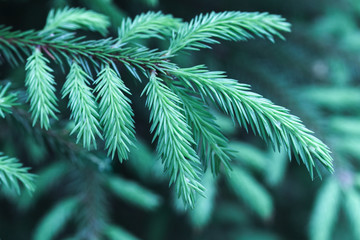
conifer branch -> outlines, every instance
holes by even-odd
[[[97,101],[100,97],[99,109],[101,126],[103,125],[106,148],[108,149],[108,153],[113,159],[116,151],[120,161],[128,158],[129,146],[132,145],[135,138],[134,122],[132,109],[130,105],[131,101],[124,93],[130,94],[129,89],[124,84],[119,75],[107,65],[98,74],[98,79],[93,83],[97,85],[94,90],[98,93]]]
[[[170,43],[168,54],[172,55],[181,50],[198,50],[201,48],[210,48],[209,44],[216,44],[221,43],[214,38],[225,40],[239,41],[254,38],[254,36],[266,38],[273,42],[274,40],[273,35],[283,38],[279,31],[290,31],[290,24],[278,15],[272,15],[265,13],[255,13],[229,11],[231,12],[222,12],[218,13],[212,12],[208,14],[201,14],[197,16],[188,23],[185,23],[178,31],[174,33]]]
[[[227,170],[231,169],[230,161],[232,156],[231,151],[228,147],[228,141],[224,135],[221,132],[208,108],[203,104],[202,100],[195,96],[188,90],[179,86],[172,85],[172,87],[182,103],[184,108],[187,121],[193,132],[195,140],[197,144],[200,158],[204,163],[205,169],[208,165],[210,161],[211,171],[215,174],[219,173],[221,162]]]
[[[88,149],[91,149],[92,145],[96,148],[96,140],[95,136],[102,138],[102,136],[100,132],[99,115],[97,111],[97,104],[89,86],[88,87],[89,82],[88,79],[90,78],[81,68],[76,62],[73,62],[62,91],[62,97],[65,98],[68,94],[69,98],[69,102],[68,106],[71,110],[71,119],[74,119],[75,125],[71,133],[78,132],[77,137],[77,141],[78,143],[82,138],[83,146]]]
[[[8,83],[4,86],[0,86],[0,117],[5,118],[5,114],[7,113],[11,113],[11,108],[16,105],[18,105],[17,100],[17,95],[14,93],[9,93],[8,95],[7,91],[10,86],[10,83]]]
[[[164,53],[141,46],[123,47],[119,47],[117,43],[118,39],[107,38],[107,39],[84,41],[82,37],[76,38],[73,33],[58,33],[46,34],[40,31],[29,30],[24,32],[20,31],[11,31],[11,28],[0,25],[0,61],[2,57],[8,62],[14,65],[24,61],[24,56],[30,56],[35,46],[45,50],[48,56],[62,65],[64,58],[70,66],[74,58],[86,70],[89,65],[99,66],[101,62],[104,64],[115,61],[137,68],[144,72],[148,69],[156,69],[162,73],[171,63],[167,62]]]
[[[279,149],[284,146],[290,157],[293,151],[298,162],[300,162],[299,155],[313,178],[313,166],[317,171],[316,162],[318,159],[329,171],[333,172],[332,161],[328,147],[322,142],[311,134],[312,132],[305,127],[298,118],[290,114],[288,110],[282,107],[274,105],[272,102],[255,93],[251,92],[248,85],[238,83],[236,80],[226,78],[224,72],[212,72],[208,71],[202,66],[197,66],[190,68],[173,70],[172,73],[180,79],[186,85],[191,87],[195,86],[203,97],[209,97],[215,102],[241,126],[245,127],[248,131],[247,125],[249,124],[254,133],[258,134],[268,143]]]
[[[181,20],[174,17],[170,15],[165,15],[160,12],[151,12],[138,15],[134,19],[128,18],[122,21],[121,26],[118,30],[119,43],[123,43],[128,42],[134,39],[145,38],[158,38],[163,39],[166,35],[167,37],[171,36],[172,31],[177,30],[180,26]]]
[[[156,76],[154,72],[150,76],[149,82],[146,86],[143,93],[146,93],[147,97],[146,104],[150,110],[150,119],[152,122],[151,131],[158,140],[157,146],[157,150],[164,164],[164,168],[170,174],[170,184],[175,183],[177,194],[181,198],[192,207],[194,203],[196,192],[203,193],[203,187],[200,182],[200,178],[201,166],[197,154],[191,145],[195,143],[192,137],[189,126],[187,125],[185,117],[180,106],[181,102],[179,98],[165,85],[161,79]]]
[[[66,63],[71,67],[62,91],[62,97],[69,96],[70,118],[76,121],[72,133],[77,132],[77,143],[82,139],[83,146],[89,149],[96,144],[96,136],[103,138],[99,130],[103,130],[108,155],[114,157],[116,152],[120,160],[127,159],[129,148],[134,138],[134,121],[129,98],[124,94],[130,94],[118,73],[117,64],[124,65],[135,78],[141,81],[138,71],[150,79],[143,92],[147,94],[146,104],[150,110],[151,131],[158,142],[157,149],[170,176],[170,184],[175,183],[177,193],[188,205],[193,206],[196,192],[203,193],[203,187],[200,182],[201,164],[194,148],[198,150],[206,168],[209,160],[213,172],[217,173],[222,163],[226,169],[230,169],[231,152],[228,147],[226,138],[221,134],[206,106],[206,99],[210,98],[237,122],[248,130],[248,126],[275,148],[284,147],[291,158],[293,152],[298,162],[302,159],[313,178],[313,166],[317,170],[317,159],[330,171],[333,171],[329,149],[308,130],[297,117],[291,115],[287,109],[275,105],[258,94],[251,92],[249,86],[239,83],[235,80],[226,78],[225,73],[208,71],[205,67],[180,68],[168,59],[181,50],[198,50],[220,42],[216,40],[246,40],[257,36],[273,40],[274,35],[282,38],[281,31],[289,31],[290,26],[282,17],[268,14],[237,12],[212,13],[198,16],[188,23],[180,24],[179,20],[163,14],[150,12],[139,16],[132,20],[126,19],[119,30],[119,39],[110,38],[97,40],[85,40],[68,31],[79,28],[98,31],[104,34],[107,25],[105,17],[98,24],[93,22],[98,16],[94,16],[92,20],[87,21],[90,16],[81,9],[66,9],[51,12],[44,30],[40,31],[13,31],[9,28],[0,25],[0,59],[16,65],[32,54],[27,63],[28,74],[27,83],[32,114],[35,123],[39,117],[41,126],[49,127],[49,116],[55,117],[56,107],[56,99],[54,95],[54,82],[46,58],[52,59],[62,67]],[[138,44],[126,44],[135,39],[151,37],[159,38],[170,36],[171,30],[170,47],[165,51],[151,50]],[[89,81],[89,75],[95,71],[98,75],[94,89],[98,94],[95,100]],[[44,90],[35,92],[35,86],[42,86]],[[41,109],[35,109],[36,102]]]
[[[108,19],[105,15],[100,14],[93,11],[79,8],[71,8],[65,7],[64,9],[52,10],[49,12],[43,32],[60,32],[79,29],[83,29],[87,30],[96,31],[102,34],[103,36],[107,34],[107,28],[109,27],[110,23]]]
[[[30,101],[30,111],[32,114],[33,124],[34,126],[38,119],[39,119],[41,127],[47,129],[50,127],[50,116],[57,120],[55,113],[58,112],[57,107],[57,99],[55,95],[55,83],[51,68],[47,66],[48,61],[37,47],[33,53],[27,60],[26,67],[25,66],[26,72],[25,86],[27,86],[28,97],[28,101]]]
[[[15,158],[11,158],[7,156],[2,153],[0,153],[0,185],[2,185],[6,187],[11,189],[15,189],[18,194],[20,193],[20,187],[19,183],[22,183],[27,190],[31,192],[35,190],[35,186],[34,181],[35,175],[32,174],[28,172],[29,168],[25,167],[24,168],[20,162]]]

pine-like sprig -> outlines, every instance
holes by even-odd
[[[227,170],[231,169],[230,163],[231,159],[231,152],[228,146],[228,142],[225,136],[221,132],[214,120],[214,118],[205,104],[189,90],[182,87],[173,85],[172,87],[182,103],[184,108],[187,121],[193,132],[194,138],[197,144],[200,158],[204,163],[205,169],[210,162],[211,169],[214,174],[218,174],[221,162]]]
[[[7,93],[8,88],[10,87],[10,83],[8,83],[4,86],[0,86],[0,117],[5,118],[5,114],[7,113],[11,113],[11,108],[16,105],[18,105],[17,101],[17,97],[16,93]]]
[[[95,40],[85,40],[68,31],[80,28],[104,33],[107,25],[104,19],[96,23],[83,10],[66,9],[50,13],[45,30],[39,31],[13,31],[9,28],[0,25],[0,61],[4,60],[14,65],[22,61],[36,50],[39,56],[45,81],[42,85],[46,86],[48,102],[44,101],[40,103],[45,109],[33,111],[41,115],[40,111],[45,112],[43,124],[47,126],[46,116],[52,116],[52,112],[47,111],[45,106],[55,102],[52,89],[53,84],[45,57],[53,60],[62,67],[67,64],[71,67],[62,91],[63,98],[69,96],[70,117],[75,123],[72,133],[77,132],[77,143],[81,140],[85,148],[96,147],[96,136],[103,138],[99,130],[104,130],[105,144],[109,155],[114,157],[116,151],[120,160],[127,158],[128,149],[134,138],[134,123],[129,99],[124,95],[129,93],[118,72],[117,66],[124,66],[137,80],[142,81],[141,72],[149,80],[143,92],[147,95],[146,104],[150,108],[151,131],[158,142],[157,150],[170,177],[170,184],[175,183],[176,191],[188,205],[193,206],[196,192],[203,193],[203,187],[200,182],[202,170],[199,155],[206,167],[209,161],[214,174],[219,171],[222,163],[226,169],[230,169],[231,152],[228,147],[226,139],[219,130],[208,110],[206,100],[211,99],[237,122],[248,130],[248,126],[275,148],[283,146],[291,158],[293,152],[298,161],[302,160],[313,178],[313,168],[317,169],[317,159],[329,170],[333,171],[329,149],[306,128],[297,117],[291,115],[287,109],[275,105],[270,101],[255,93],[251,92],[249,86],[227,78],[223,72],[212,72],[201,66],[186,68],[180,68],[169,59],[181,50],[196,50],[207,48],[221,40],[246,40],[257,36],[273,40],[274,35],[282,38],[280,32],[289,31],[290,25],[280,16],[267,14],[239,12],[230,12],[203,14],[196,17],[188,23],[182,23],[169,15],[150,12],[131,19],[124,20],[119,31],[119,37]],[[170,37],[170,48],[162,51],[147,48],[139,44],[130,44],[132,40],[150,37]],[[98,73],[95,89],[90,85],[89,76],[94,72]],[[46,95],[38,91],[34,99],[41,99],[38,95]],[[98,92],[98,97],[94,98],[93,91]],[[199,156],[195,153],[197,148]]]
[[[190,129],[186,122],[186,119],[181,108],[181,100],[164,84],[162,80],[152,73],[149,81],[144,90],[147,96],[146,104],[150,109],[150,119],[152,122],[151,131],[158,140],[157,146],[157,150],[164,164],[165,170],[170,174],[170,184],[175,183],[177,194],[187,203],[193,207],[196,192],[203,193],[203,187],[200,182],[201,165],[195,150],[191,147],[194,142]]]
[[[55,83],[51,68],[47,66],[48,60],[46,59],[38,48],[36,48],[31,56],[27,59],[26,68],[25,66],[26,72],[25,86],[27,86],[28,97],[28,101],[30,101],[30,111],[32,114],[33,124],[34,126],[38,119],[42,128],[48,129],[50,126],[50,117],[57,119],[55,112],[58,112],[57,107],[57,99],[55,93]]]
[[[160,12],[147,12],[149,13],[144,13],[137,16],[134,19],[128,18],[122,21],[121,26],[118,30],[119,43],[129,42],[134,39],[154,38],[158,38],[162,39],[166,36],[171,36],[171,33],[179,28],[182,21],[170,15],[165,15]]]
[[[176,76],[188,86],[192,88],[195,87],[204,98],[209,97],[215,102],[241,126],[245,127],[250,126],[254,133],[258,134],[266,141],[279,149],[284,146],[290,157],[293,151],[299,163],[299,155],[313,178],[313,166],[317,171],[316,162],[318,159],[329,171],[333,172],[332,161],[328,147],[322,142],[311,134],[312,132],[306,128],[296,116],[289,114],[288,110],[282,107],[275,105],[270,101],[255,93],[251,92],[248,85],[238,83],[236,80],[226,78],[224,72],[212,72],[207,70],[202,66],[197,66],[190,68],[173,70],[172,73]]]
[[[87,30],[96,31],[102,34],[102,35],[106,35],[108,26],[109,27],[110,23],[108,19],[105,15],[100,14],[93,11],[79,8],[72,8],[64,7],[66,8],[55,10],[51,10],[47,18],[45,28],[44,26],[43,32],[59,32],[79,29],[83,29]]]
[[[22,183],[27,190],[31,192],[35,190],[35,186],[34,181],[35,175],[32,174],[28,172],[29,168],[27,167],[23,167],[23,166],[16,158],[12,158],[7,156],[0,152],[0,185],[2,185],[6,187],[11,189],[15,189],[18,194],[20,193],[20,184],[18,183]]]
[[[166,60],[165,53],[149,49],[141,45],[128,47],[118,47],[118,39],[105,39],[84,41],[83,38],[76,38],[73,33],[58,33],[46,34],[41,31],[35,31],[31,30],[23,32],[21,31],[11,31],[11,27],[5,27],[0,25],[0,62],[4,59],[12,65],[17,65],[24,60],[24,56],[30,56],[34,47],[38,47],[44,49],[48,56],[62,66],[67,62],[70,66],[74,58],[81,65],[83,69],[89,69],[89,66],[100,66],[100,62],[104,64],[115,61],[122,63],[130,69],[136,68],[144,73],[149,69],[156,69],[163,73],[167,67],[174,66]],[[66,60],[64,64],[64,59]]]
[[[171,55],[183,49],[186,50],[198,50],[201,48],[210,48],[209,44],[216,44],[221,43],[216,38],[224,40],[228,40],[237,41],[250,39],[256,36],[261,37],[265,37],[271,41],[274,41],[273,35],[283,38],[279,31],[289,31],[290,24],[278,15],[272,15],[265,13],[252,13],[244,12],[231,11],[227,12],[222,12],[218,13],[212,12],[208,14],[201,14],[197,16],[188,23],[185,23],[178,31],[174,32],[172,39],[170,41],[170,46],[168,52]]]
[[[73,62],[69,73],[67,76],[66,81],[63,87],[62,94],[63,98],[69,95],[69,106],[71,110],[71,119],[74,119],[75,125],[71,133],[78,132],[77,137],[77,142],[79,142],[82,138],[83,146],[90,150],[93,145],[96,149],[96,136],[102,137],[100,132],[99,115],[97,111],[97,104],[91,90],[89,86],[89,76],[81,68],[76,62]]]
[[[106,148],[113,159],[116,152],[120,161],[128,158],[129,146],[132,145],[135,138],[134,131],[135,133],[134,126],[133,113],[130,105],[131,100],[123,93],[130,94],[129,89],[124,84],[119,75],[107,64],[98,74],[98,79],[93,83],[97,85],[94,90],[98,93],[97,101],[100,97],[99,109],[101,126],[103,126]]]

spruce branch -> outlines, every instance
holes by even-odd
[[[221,132],[214,120],[214,118],[205,104],[189,90],[180,86],[171,85],[174,91],[182,102],[184,108],[187,121],[193,132],[195,140],[197,144],[200,158],[204,163],[205,169],[208,165],[210,161],[211,171],[215,174],[219,173],[221,162],[227,170],[231,169],[230,163],[232,155],[231,156],[231,151],[228,147],[228,141],[224,135]]]
[[[72,30],[83,29],[88,30],[100,32],[104,37],[107,33],[107,28],[109,27],[110,23],[108,19],[105,15],[100,14],[93,11],[79,8],[70,8],[66,7],[62,9],[53,10],[50,11],[46,21],[46,24],[43,30],[44,33],[49,32],[60,32]]]
[[[19,159],[9,157],[0,152],[0,184],[2,184],[6,187],[11,189],[15,189],[18,194],[20,193],[20,187],[19,183],[22,183],[26,189],[30,192],[34,191],[35,190],[35,186],[34,181],[35,175],[32,174],[27,171],[31,168],[26,167],[22,167],[24,166],[17,160]]]
[[[96,149],[96,135],[101,138],[103,137],[100,132],[99,115],[97,111],[97,104],[93,95],[90,87],[88,86],[90,77],[84,72],[78,64],[74,61],[71,66],[70,72],[67,76],[66,81],[63,87],[62,93],[62,97],[65,98],[68,94],[69,98],[68,108],[69,106],[71,110],[71,119],[74,119],[75,123],[75,126],[72,131],[71,134],[77,131],[77,142],[79,142],[82,138],[83,146],[90,150],[93,145]]]
[[[13,106],[18,105],[17,101],[17,97],[16,93],[7,93],[8,88],[9,90],[10,84],[11,83],[8,83],[4,86],[0,86],[0,117],[5,118],[5,114],[7,113],[11,113],[12,112],[11,109]]]
[[[4,59],[6,61],[13,66],[19,65],[19,61],[23,62],[24,60],[23,55],[28,56],[30,55],[32,51],[31,47],[32,45],[27,43],[21,44],[14,44],[13,37],[21,38],[22,37],[29,34],[35,32],[30,30],[31,31],[21,32],[22,31],[11,32],[11,27],[6,27],[2,25],[0,25],[0,59],[0,63],[4,63]]]
[[[98,74],[98,79],[93,83],[97,85],[94,90],[98,93],[97,101],[100,98],[99,108],[100,120],[103,129],[106,147],[108,150],[108,155],[110,155],[113,159],[116,152],[120,161],[128,158],[129,146],[132,145],[135,138],[134,122],[133,117],[134,114],[130,105],[131,100],[123,93],[130,94],[129,89],[124,84],[119,75],[107,64]]]
[[[57,120],[55,113],[58,112],[57,107],[57,99],[55,93],[55,84],[54,78],[52,74],[53,70],[47,66],[48,60],[46,59],[38,48],[36,48],[31,56],[27,60],[26,67],[25,65],[26,73],[25,86],[27,86],[28,97],[28,101],[30,101],[30,111],[32,114],[33,124],[34,126],[38,119],[42,128],[49,129],[50,127],[50,116]]]
[[[205,67],[180,68],[168,59],[181,50],[198,50],[202,48],[208,48],[219,40],[246,40],[257,36],[273,40],[274,35],[282,38],[281,31],[289,31],[290,25],[279,16],[267,14],[235,12],[213,13],[198,16],[188,23],[180,24],[179,20],[163,14],[150,12],[139,16],[132,20],[126,19],[119,30],[119,39],[110,38],[97,40],[84,40],[84,37],[77,37],[72,33],[55,29],[72,30],[82,28],[93,30],[91,20],[88,24],[79,16],[84,12],[67,9],[53,12],[44,31],[14,31],[7,27],[0,26],[0,61],[4,60],[16,65],[32,54],[39,54],[45,80],[41,84],[47,87],[46,97],[55,107],[56,100],[53,96],[53,79],[49,76],[51,71],[46,67],[47,58],[52,59],[62,67],[65,63],[71,67],[62,91],[63,98],[69,96],[70,117],[75,120],[75,126],[72,132],[78,131],[77,142],[81,140],[86,148],[96,147],[96,136],[102,137],[100,130],[103,126],[106,149],[113,158],[116,151],[120,160],[127,158],[128,150],[134,139],[134,125],[130,101],[126,96],[129,92],[118,73],[117,63],[124,65],[134,77],[141,81],[138,71],[150,80],[143,91],[147,96],[146,104],[150,110],[151,131],[158,142],[157,150],[170,177],[170,184],[175,183],[177,194],[192,207],[197,192],[202,193],[203,187],[200,182],[201,164],[194,148],[198,148],[200,157],[207,167],[209,160],[213,173],[218,172],[222,163],[229,170],[231,154],[226,139],[220,132],[207,108],[205,99],[210,98],[236,121],[248,130],[248,126],[275,148],[284,147],[291,158],[292,151],[299,162],[301,158],[313,178],[313,166],[318,171],[316,161],[319,160],[328,170],[333,171],[329,149],[308,130],[297,117],[291,115],[287,109],[275,105],[258,94],[251,92],[249,86],[239,83],[235,80],[226,78],[225,73],[208,71]],[[168,36],[171,30],[170,48],[166,51],[152,50],[138,44],[128,44],[131,40],[148,37],[162,38]],[[47,127],[47,116],[52,116],[56,108],[51,112],[43,110],[33,110],[35,118],[39,113],[41,124]],[[89,83],[89,75],[94,71],[98,73],[94,89],[99,95],[95,100]],[[35,95],[46,95],[38,91]],[[98,108],[96,100],[100,103]]]
[[[172,74],[176,76],[188,86],[196,88],[204,98],[209,97],[215,102],[241,126],[245,127],[248,131],[247,125],[249,124],[254,133],[259,134],[267,143],[272,144],[274,148],[284,146],[290,157],[293,151],[297,160],[300,163],[299,155],[310,173],[313,178],[313,166],[317,171],[316,160],[318,160],[331,172],[333,172],[332,161],[328,147],[318,139],[312,135],[312,132],[306,128],[296,116],[289,114],[288,110],[282,107],[274,105],[271,101],[255,93],[251,92],[248,85],[238,83],[236,80],[226,78],[223,72],[208,71],[202,65],[189,68],[177,69],[172,70]]]
[[[194,203],[196,192],[202,193],[204,189],[200,182],[200,177],[201,167],[200,162],[196,153],[192,146],[195,143],[193,139],[185,117],[181,108],[181,101],[153,72],[150,76],[150,79],[143,92],[147,94],[146,104],[150,110],[150,119],[152,122],[151,131],[154,135],[154,139],[158,138],[157,150],[164,164],[165,171],[169,172],[170,178],[170,184],[175,183],[177,195],[182,198],[184,202],[189,204],[192,207]]]
[[[141,14],[136,16],[132,21],[131,18],[127,18],[122,21],[121,26],[118,30],[119,43],[129,42],[132,40],[142,38],[157,38],[164,39],[164,36],[168,37],[171,36],[172,31],[177,30],[181,24],[181,20],[174,17],[170,15],[165,15],[160,12],[153,12],[149,11],[151,12]]]
[[[73,33],[58,33],[46,34],[40,31],[29,30],[24,32],[20,31],[11,31],[11,28],[0,25],[0,61],[2,57],[8,62],[14,65],[24,61],[24,56],[30,56],[34,47],[38,47],[44,50],[49,57],[54,60],[62,66],[64,58],[70,66],[74,58],[86,70],[90,64],[97,67],[104,64],[115,61],[125,64],[127,66],[135,67],[144,72],[148,69],[156,69],[161,72],[172,64],[166,61],[166,57],[163,52],[150,49],[140,45],[131,47],[119,46],[117,43],[118,39],[109,38],[97,40],[89,40],[85,41],[82,37],[75,37]]]
[[[201,48],[210,48],[209,44],[216,44],[221,43],[215,39],[238,41],[251,39],[255,36],[268,39],[273,42],[274,40],[273,36],[277,36],[283,39],[283,37],[280,33],[280,31],[290,32],[290,24],[284,21],[285,19],[277,15],[273,15],[265,13],[252,12],[254,13],[231,11],[217,13],[213,12],[206,14],[201,14],[197,16],[188,23],[183,24],[178,31],[174,32],[170,42],[170,46],[168,52],[170,56],[181,50],[198,50]]]

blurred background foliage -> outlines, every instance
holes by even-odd
[[[31,172],[37,174],[36,190],[31,197],[25,191],[20,194],[5,188],[0,188],[0,238],[4,240],[39,239],[76,239],[70,236],[79,236],[83,239],[234,239],[245,240],[312,239],[316,240],[335,239],[360,239],[360,70],[360,2],[356,0],[300,1],[258,0],[228,1],[198,0],[169,1],[161,0],[77,0],[72,1],[58,0],[0,0],[0,23],[19,29],[41,29],[51,8],[77,6],[95,10],[110,17],[113,27],[111,35],[115,36],[121,20],[151,10],[165,12],[188,21],[199,13],[228,10],[268,12],[283,15],[292,25],[292,32],[285,35],[286,41],[277,40],[275,44],[262,40],[216,45],[211,49],[179,57],[177,61],[184,67],[204,63],[212,70],[223,70],[232,78],[251,85],[254,91],[291,110],[331,148],[335,162],[335,175],[325,175],[322,181],[318,178],[312,181],[305,168],[289,161],[286,154],[274,152],[259,138],[233,125],[231,120],[214,110],[222,130],[229,138],[235,155],[233,171],[228,175],[221,175],[215,179],[208,173],[202,176],[207,198],[199,198],[194,210],[187,210],[168,187],[149,135],[148,112],[143,109],[144,99],[139,97],[141,90],[130,77],[126,84],[132,90],[138,142],[131,152],[130,160],[122,164],[117,161],[111,162],[103,152],[88,152],[73,143],[72,137],[68,137],[66,124],[59,123],[56,129],[46,132],[38,128],[32,128],[28,113],[20,108],[15,110],[11,117],[0,120],[0,148],[8,155],[17,157],[26,166],[32,166]],[[23,83],[25,76],[23,65],[13,69],[5,63],[0,66],[0,79],[3,83],[12,82],[12,88],[24,90]],[[166,48],[168,43],[150,40],[146,45],[156,48]],[[57,70],[57,79],[64,79],[62,72]]]

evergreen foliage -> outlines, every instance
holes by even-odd
[[[214,120],[214,118],[208,110],[206,105],[202,102],[200,98],[190,95],[193,93],[185,88],[179,87],[173,85],[172,87],[174,91],[180,99],[185,111],[187,121],[193,132],[197,145],[200,159],[204,161],[203,165],[206,170],[209,161],[213,173],[217,174],[220,170],[221,162],[227,171],[231,169],[230,160],[231,162],[231,150],[227,146],[227,139],[221,132]]]
[[[224,73],[207,71],[204,66],[180,68],[166,60],[165,56],[174,54],[182,49],[191,50],[210,46],[205,44],[218,43],[213,37],[228,40],[244,40],[252,37],[252,34],[273,40],[272,35],[281,36],[279,31],[289,31],[289,25],[281,18],[275,15],[252,13],[230,12],[200,15],[188,24],[184,24],[177,30],[180,24],[177,19],[170,21],[171,16],[158,13],[151,13],[140,15],[132,21],[128,19],[122,23],[119,33],[119,40],[114,39],[83,41],[72,34],[56,34],[55,26],[61,29],[70,30],[81,28],[104,32],[100,26],[106,29],[107,21],[86,21],[89,17],[83,10],[67,8],[51,12],[43,32],[13,32],[6,28],[2,27],[3,54],[10,63],[22,58],[17,47],[24,53],[35,44],[38,46],[33,58],[29,58],[27,66],[28,74],[27,83],[29,87],[32,109],[41,109],[41,106],[34,107],[34,103],[43,104],[44,108],[33,113],[34,122],[40,117],[41,126],[47,129],[49,125],[48,115],[54,116],[56,99],[54,97],[53,81],[46,63],[38,49],[42,47],[49,56],[61,63],[64,57],[71,67],[62,91],[63,98],[69,94],[69,105],[75,125],[71,133],[77,132],[77,142],[82,141],[84,147],[88,149],[96,148],[96,137],[102,138],[101,127],[104,131],[105,145],[112,158],[117,151],[120,160],[127,159],[127,153],[134,137],[134,131],[130,101],[122,94],[129,91],[108,63],[114,65],[115,60],[125,64],[136,78],[140,78],[134,69],[138,69],[150,78],[144,90],[147,96],[147,104],[151,111],[150,117],[153,124],[151,130],[158,141],[158,151],[170,176],[170,184],[175,183],[178,196],[193,207],[196,192],[202,193],[203,189],[200,183],[201,168],[199,158],[192,146],[195,142],[190,129],[194,131],[198,146],[202,147],[200,154],[206,165],[208,160],[214,173],[219,172],[221,162],[230,170],[230,155],[226,145],[226,140],[211,121],[211,115],[201,109],[202,102],[191,96],[193,91],[197,91],[203,99],[209,97],[242,126],[250,125],[253,131],[275,147],[284,146],[290,156],[294,151],[297,161],[299,155],[313,177],[313,168],[317,159],[332,172],[331,159],[328,148],[300,123],[299,119],[289,114],[287,110],[254,93],[250,92],[248,87],[225,77]],[[169,49],[165,52],[150,50],[143,47],[122,47],[121,43],[140,38],[167,35],[173,30]],[[91,63],[95,65],[95,70],[99,71],[95,91],[99,93],[99,97],[95,99],[90,86]],[[36,82],[41,76],[32,77],[36,73],[43,76],[48,81],[43,93],[35,90]],[[171,84],[171,77],[180,80],[181,88]],[[52,29],[53,35],[50,39],[41,36]],[[99,112],[96,100],[101,97]],[[164,83],[158,75],[164,75]],[[9,49],[9,38],[12,44]]]
[[[205,97],[209,97],[214,101],[218,103],[222,109],[247,130],[247,125],[250,125],[253,132],[258,134],[275,148],[280,149],[281,145],[289,152],[289,158],[291,158],[291,151],[295,152],[296,159],[300,162],[298,156],[300,155],[302,160],[313,177],[313,168],[315,164],[314,158],[322,163],[329,171],[333,171],[331,162],[332,160],[328,147],[312,135],[312,132],[305,128],[297,117],[289,114],[287,109],[275,105],[268,100],[256,94],[249,91],[249,87],[231,79],[227,79],[222,72],[212,72],[208,71],[202,66],[196,66],[191,68],[178,70],[173,74],[182,80],[189,86],[195,85],[200,93]]]
[[[156,38],[165,39],[163,38],[171,36],[172,32],[180,27],[181,23],[180,19],[175,18],[170,15],[165,15],[160,12],[153,12],[149,11],[151,12],[141,14],[135,17],[134,19],[128,18],[122,21],[120,26],[118,30],[118,35],[119,43],[128,43],[132,40],[137,39]]]
[[[50,126],[50,117],[57,119],[55,113],[58,112],[57,107],[57,99],[55,95],[54,78],[51,73],[52,69],[47,66],[48,60],[45,58],[39,49],[36,49],[33,53],[27,60],[26,68],[27,72],[27,76],[24,84],[28,87],[28,97],[31,106],[30,111],[32,113],[33,125],[39,120],[42,128],[48,129]]]
[[[23,184],[25,188],[29,191],[34,191],[35,187],[34,180],[34,175],[28,172],[29,168],[23,166],[16,158],[12,158],[7,156],[2,153],[0,153],[0,178],[2,186],[8,188],[16,190],[17,193],[20,194],[20,185],[19,183]]]
[[[7,94],[7,90],[9,89],[10,85],[10,83],[8,83],[4,86],[0,86],[0,115],[3,119],[4,118],[6,113],[11,114],[11,108],[16,105],[18,104],[17,101],[17,95],[14,93]]]
[[[89,82],[89,76],[75,61],[71,66],[71,68],[63,88],[62,95],[64,99],[69,94],[69,106],[71,110],[71,117],[75,122],[75,126],[71,133],[78,131],[77,138],[78,143],[82,138],[83,146],[90,150],[93,145],[96,149],[96,141],[95,136],[102,138],[100,131],[99,115],[97,111],[97,104],[93,95],[90,87],[88,86]]]
[[[94,90],[98,92],[98,98],[101,97],[100,104],[99,102],[100,121],[103,127],[106,144],[106,148],[108,148],[108,153],[113,158],[116,151],[120,160],[128,158],[128,153],[129,149],[128,146],[132,144],[134,137],[134,127],[133,114],[129,99],[124,94],[124,92],[130,94],[129,89],[124,84],[120,77],[108,64],[98,75],[98,79],[93,83],[97,85]]]
[[[275,233],[259,231],[260,227],[252,222],[247,214],[252,213],[263,221],[270,222],[276,215],[274,190],[286,176],[286,160],[294,158],[305,165],[312,179],[316,170],[320,178],[323,166],[328,172],[335,172],[329,148],[302,124],[300,119],[285,108],[252,91],[249,85],[227,77],[226,73],[189,61],[193,66],[182,67],[181,58],[188,58],[183,53],[192,50],[211,49],[211,45],[218,44],[223,40],[244,41],[259,37],[275,42],[275,37],[283,39],[282,33],[290,31],[290,24],[282,17],[268,13],[229,11],[200,14],[188,22],[160,12],[149,11],[133,18],[122,16],[111,1],[83,0],[84,4],[107,15],[84,9],[66,7],[50,11],[44,28],[40,30],[16,30],[0,24],[0,63],[18,68],[25,62],[25,92],[17,84],[14,92],[8,92],[10,85],[0,86],[0,116],[17,122],[6,131],[15,131],[16,125],[33,124],[28,133],[48,148],[48,154],[55,154],[54,162],[38,173],[37,182],[34,175],[15,158],[0,155],[0,183],[10,197],[12,188],[20,194],[20,183],[34,195],[23,195],[18,203],[24,210],[34,206],[44,194],[60,187],[65,189],[40,220],[33,235],[33,239],[55,239],[66,235],[67,239],[139,239],[126,230],[130,225],[119,227],[108,205],[115,195],[122,202],[149,212],[159,211],[153,219],[153,226],[168,226],[163,203],[167,200],[147,186],[164,182],[174,185],[174,195],[181,200],[181,209],[192,208],[187,211],[190,226],[201,232],[214,220],[245,227],[240,234],[230,233],[221,237],[252,239],[278,239]],[[341,174],[326,180],[317,198],[308,231],[311,239],[330,239],[341,210],[346,211],[347,223],[351,224],[354,238],[358,237],[359,213],[352,210],[359,207],[359,194],[352,171],[343,166],[345,172],[350,172],[350,183],[343,184]],[[331,113],[330,128],[333,133],[346,135],[346,141],[340,143],[333,137],[340,159],[359,158],[355,127],[359,121],[355,110],[351,119],[337,114],[357,109],[357,88],[344,86],[332,87],[306,88],[296,95]],[[268,150],[240,141],[234,141],[234,125],[229,134],[225,131],[222,113],[228,115],[234,124],[261,137],[273,150]],[[148,126],[140,122],[138,112],[141,99],[145,100],[152,139],[156,146],[157,158],[140,138],[149,138],[138,133]],[[116,171],[130,166],[145,186],[127,178],[127,170]],[[225,193],[236,196],[228,204],[218,199]],[[108,36],[108,27],[117,28],[117,37]],[[158,39],[163,40],[159,49],[148,48]],[[158,176],[163,168],[170,180]],[[152,239],[161,239],[157,232],[151,232]],[[48,165],[40,160],[34,166]],[[339,89],[343,92],[343,97],[336,97]],[[243,205],[239,206],[231,203],[239,200]],[[94,33],[77,32],[77,30],[89,30]],[[118,167],[114,159],[118,159],[122,165]],[[146,1],[151,5],[158,1]],[[70,135],[77,134],[75,141]],[[24,149],[32,148],[33,142]],[[273,153],[275,149],[282,153]]]
[[[209,44],[221,43],[213,38],[236,41],[251,39],[255,36],[261,37],[265,37],[271,41],[274,41],[273,35],[283,38],[279,31],[290,31],[290,24],[288,23],[282,18],[276,15],[270,15],[266,13],[257,13],[229,12],[217,13],[213,12],[208,14],[200,14],[188,23],[183,24],[179,30],[173,34],[173,36],[170,40],[170,46],[168,52],[170,55],[174,54],[180,50],[198,50],[201,48],[210,48]]]
[[[147,104],[150,109],[150,118],[152,122],[151,131],[158,140],[157,149],[164,163],[165,170],[169,172],[170,177],[170,184],[176,181],[176,190],[178,197],[182,197],[183,200],[191,206],[194,204],[195,192],[203,193],[203,187],[200,182],[200,176],[201,167],[199,159],[195,151],[191,146],[195,143],[191,135],[190,129],[186,122],[185,116],[182,114],[183,110],[180,106],[180,99],[163,84],[161,79],[152,72],[149,82],[144,90],[148,98]]]
[[[84,29],[93,31],[97,31],[103,35],[106,35],[108,26],[109,26],[109,22],[106,16],[97,13],[93,11],[77,8],[70,8],[66,7],[62,9],[54,10],[54,9],[50,11],[43,31],[46,32],[55,32],[60,31],[60,32],[79,29]]]

